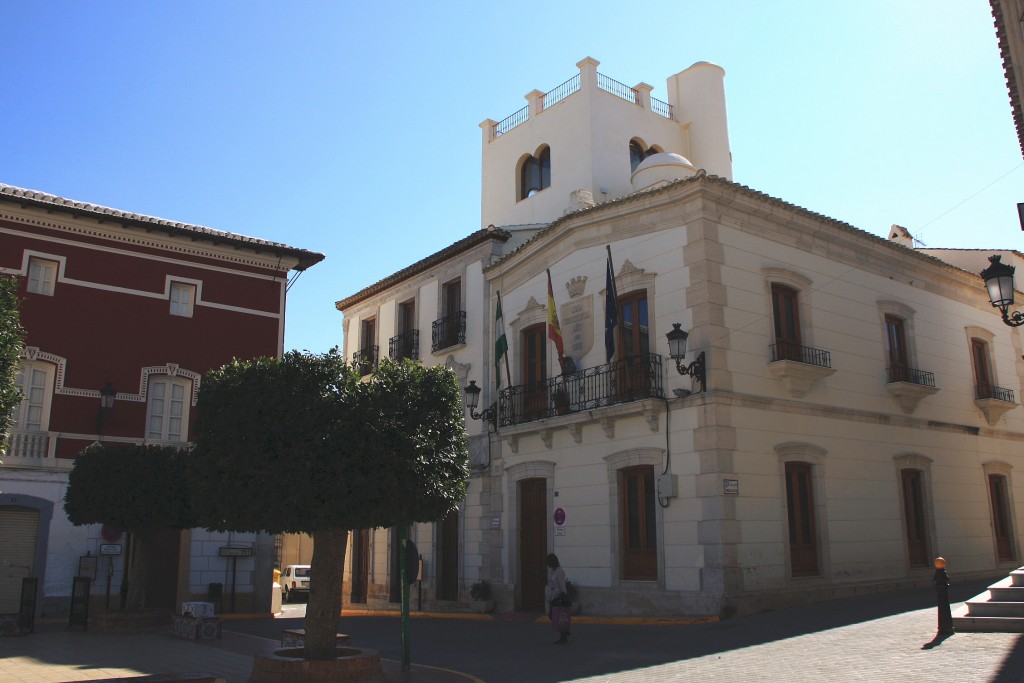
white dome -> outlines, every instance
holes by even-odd
[[[648,187],[660,182],[669,182],[693,176],[697,170],[689,160],[679,154],[663,152],[651,155],[641,162],[631,176],[631,182],[634,191]]]

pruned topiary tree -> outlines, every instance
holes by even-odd
[[[190,502],[186,454],[177,448],[168,446],[119,444],[94,444],[79,454],[70,473],[64,500],[64,509],[70,521],[77,526],[97,523],[115,526],[131,533],[135,550],[134,559],[127,576],[128,588],[125,606],[127,611],[137,612],[144,609],[150,566],[157,560],[152,555],[156,538],[161,530],[167,528],[183,529],[195,527]]]
[[[342,600],[342,575],[349,529],[397,526],[441,519],[464,499],[469,471],[461,394],[453,372],[443,367],[426,368],[417,363],[384,361],[367,382],[334,350],[322,355],[290,352],[281,359],[239,360],[207,374],[200,389],[193,466],[194,498],[200,525],[222,531],[310,533],[314,540],[310,593],[305,622],[305,659],[326,659],[334,656],[336,626]]]
[[[20,323],[19,301],[16,294],[17,280],[9,276],[0,276],[0,456],[6,450],[14,410],[22,399],[17,386],[17,376],[20,356],[23,347],[24,331]]]

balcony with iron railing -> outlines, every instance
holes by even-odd
[[[889,383],[903,382],[928,387],[935,387],[935,381],[933,373],[920,370],[900,365],[887,367],[887,377]]]
[[[389,357],[394,360],[410,359],[415,360],[419,359],[419,330],[410,330],[393,337],[389,340]]]
[[[990,399],[1010,403],[1014,403],[1014,393],[1012,390],[1003,388],[990,384],[977,384],[975,387],[975,400],[981,400]]]
[[[889,393],[899,401],[904,412],[908,414],[913,413],[920,400],[937,392],[933,373],[920,370],[903,365],[892,365],[887,368],[887,382],[886,387]]]
[[[466,311],[459,311],[432,322],[432,352],[438,352],[459,345],[465,344],[466,334]]]
[[[647,399],[664,397],[662,363],[661,356],[654,354],[644,354],[529,384],[512,386],[500,391],[497,406],[498,428],[507,427],[539,420]]]
[[[357,367],[362,377],[371,373],[376,369],[378,358],[378,346],[374,345],[360,350],[353,353],[352,360],[353,364]]]
[[[829,352],[819,349],[802,346],[796,343],[779,340],[769,346],[771,357],[768,367],[771,373],[782,380],[791,394],[797,397],[803,397],[815,382],[834,373]]]
[[[989,424],[994,426],[1005,413],[1016,407],[1013,391],[987,383],[977,383],[975,387],[975,398],[974,402],[977,408],[981,410]]]

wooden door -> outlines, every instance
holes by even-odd
[[[459,342],[459,314],[462,310],[461,297],[461,279],[457,278],[443,285],[442,297],[443,315],[445,323],[443,348],[453,346]]]
[[[523,406],[522,413],[524,422],[546,417],[549,403],[546,385],[546,323],[541,323],[526,328],[521,335],[521,365],[523,392]]]
[[[971,342],[972,364],[974,372],[976,391],[976,398],[991,398],[993,393],[991,387],[991,373],[989,369],[987,347],[986,343],[982,339],[973,338]]]
[[[909,363],[906,342],[905,328],[903,319],[886,314],[885,319],[887,336],[888,352],[889,380],[894,382],[899,381],[909,381],[908,372]]]
[[[1003,563],[1015,560],[1012,538],[1012,526],[1009,507],[1007,484],[1005,476],[992,474],[988,476],[989,482],[990,501],[992,509],[993,529],[996,543],[998,560]]]
[[[626,401],[647,396],[649,381],[649,365],[650,337],[647,294],[645,290],[630,293],[619,298],[619,326],[620,370],[617,374],[619,399]]]
[[[370,529],[357,529],[352,531],[351,587],[350,602],[355,603],[366,603],[368,591],[369,563],[369,543]]]
[[[634,580],[657,580],[657,541],[653,466],[636,466],[620,470],[618,483],[620,500],[619,513],[621,560],[621,575],[623,579]]]
[[[38,576],[35,561],[39,514],[39,510],[12,506],[0,508],[0,614],[17,614],[19,610],[22,581],[25,577]]]
[[[519,484],[519,566],[520,588],[520,610],[543,611],[545,599],[547,540],[547,493],[546,480],[542,478],[524,479]]]
[[[457,510],[454,510],[438,524],[437,576],[436,595],[437,600],[454,601],[458,599],[459,585],[458,565],[459,555],[458,537],[459,515]]]
[[[791,573],[794,577],[818,575],[818,554],[812,476],[812,467],[809,463],[790,462],[785,465],[787,502],[788,514]]]
[[[922,471],[914,469],[905,469],[901,471],[902,477],[904,512],[909,563],[911,567],[926,567],[930,565],[928,554],[923,494]]]
[[[181,531],[167,528],[159,531],[150,549],[153,553],[149,559],[150,573],[146,588],[146,609],[169,609],[176,610],[181,607],[177,603],[177,590]],[[232,589],[230,571],[223,587],[223,600],[228,601]],[[225,601],[225,605],[231,604]],[[236,599],[238,594],[236,589]]]
[[[797,290],[778,284],[772,284],[772,293],[776,354],[776,360],[801,360],[801,340],[798,311]]]

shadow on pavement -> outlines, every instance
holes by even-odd
[[[490,683],[525,681],[547,683],[620,672],[726,652],[928,608],[935,606],[935,591],[929,588],[860,596],[736,618],[710,624],[649,626],[575,623],[568,647],[553,647],[556,636],[549,624],[513,619],[482,621],[415,617],[410,623],[412,662],[470,673]],[[377,649],[383,658],[401,659],[401,626],[399,617],[341,616],[338,631],[352,635],[354,645]],[[293,619],[226,622],[226,629],[277,639],[282,629],[298,627],[302,619]],[[951,600],[958,603],[984,590],[994,579],[953,584],[950,589]],[[1021,669],[1024,652],[1017,651],[1002,665],[1008,676]],[[909,644],[915,650],[921,647],[922,639]],[[1007,681],[1020,678],[998,678]]]

